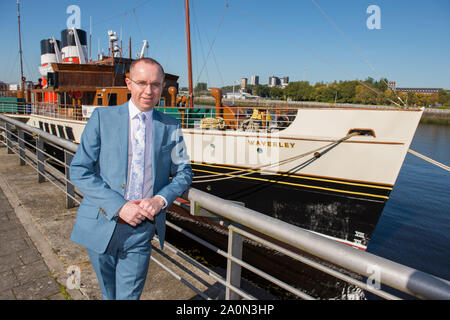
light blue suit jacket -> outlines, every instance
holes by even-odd
[[[95,109],[83,132],[80,144],[70,166],[70,180],[83,194],[83,200],[79,208],[71,236],[71,240],[79,244],[99,253],[105,252],[116,225],[115,215],[126,202],[124,198],[127,180],[128,156],[128,136],[129,118],[128,103],[120,106],[100,108]],[[190,185],[192,181],[192,170],[181,132],[181,127],[178,120],[153,110],[153,146],[151,150],[153,186],[153,195],[162,195],[168,202],[167,207],[155,216],[155,223],[158,234],[161,250],[164,243],[166,210],[176,198],[180,196]]]

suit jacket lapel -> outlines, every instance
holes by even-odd
[[[164,125],[161,121],[161,117],[158,111],[157,112],[154,108],[153,112],[152,133],[153,138],[152,145],[152,170],[153,190],[155,190],[157,170],[156,172],[158,157],[157,153],[161,148],[163,138],[165,131]]]
[[[128,160],[128,148],[129,132],[128,134],[129,126],[129,115],[128,102],[119,107],[118,139],[119,149],[119,153],[118,157],[119,161],[122,161],[126,164],[122,167],[124,168],[123,177],[125,177],[125,181],[127,180]]]

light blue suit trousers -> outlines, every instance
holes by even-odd
[[[151,240],[155,233],[155,225],[147,220],[135,227],[127,224],[117,224],[112,237],[105,253],[98,253],[92,250],[88,249],[87,250],[92,265],[97,275],[102,294],[103,300],[139,300],[141,294],[146,280],[151,252]]]

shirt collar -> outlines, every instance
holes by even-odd
[[[130,119],[132,119],[136,117],[141,112],[132,101],[131,98],[128,103],[129,109],[129,113]],[[153,110],[153,108],[149,111],[143,113],[146,115],[146,119],[149,120],[152,118]]]

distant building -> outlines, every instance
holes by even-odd
[[[396,82],[394,81],[389,81],[388,84],[388,88],[392,90],[393,91],[397,90],[396,89]]]
[[[1,81],[0,82],[0,97],[7,96],[7,92],[9,89],[9,84],[5,83]]]
[[[281,84],[281,82],[279,78],[275,76],[271,76],[273,77],[269,77],[268,86],[271,87],[277,86]]]
[[[246,92],[244,92],[240,91],[242,92],[237,92],[235,93],[229,92],[224,95],[224,98],[229,99],[250,99],[254,100],[259,98],[259,96],[252,95]]]
[[[254,85],[259,85],[259,76],[256,75],[252,75],[251,80],[251,84]]]
[[[444,90],[450,93],[450,90],[446,90],[442,88],[397,88],[396,86],[396,82],[394,81],[389,81],[388,84],[389,89],[393,90],[394,91],[398,91],[407,93],[410,92],[426,94],[435,94],[439,92],[440,90]]]
[[[289,83],[289,77],[287,76],[281,78],[275,76],[269,77],[268,87],[280,86],[283,88],[285,88]]]
[[[244,90],[245,92],[247,85],[248,79],[246,78],[242,78],[241,81],[241,90]]]
[[[0,91],[8,91],[9,89],[9,84],[5,83],[1,81],[0,82]]]
[[[446,90],[442,88],[396,88],[396,91],[405,92],[412,92],[426,94],[436,94],[441,90]],[[448,91],[447,89],[446,91],[450,93],[449,89]]]

